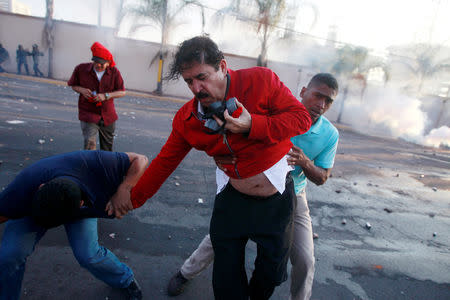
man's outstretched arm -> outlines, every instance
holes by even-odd
[[[127,154],[130,160],[130,166],[126,175],[123,181],[119,186],[115,194],[111,198],[109,202],[107,203],[105,211],[107,211],[109,216],[115,214],[115,217],[120,219],[124,215],[133,208],[130,198],[131,189],[135,186],[139,179],[145,171],[148,164],[148,158],[144,155],[139,154],[135,153],[127,152]]]

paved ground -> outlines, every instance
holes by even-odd
[[[317,187],[310,183],[307,190],[314,230],[320,237],[315,240],[316,270],[312,299],[446,299],[450,298],[450,151],[427,148],[400,141],[361,135],[340,125],[341,140],[332,176],[324,186]],[[145,299],[213,299],[211,284],[211,267],[192,282],[184,294],[176,298],[167,297],[165,290],[169,278],[196,247],[207,232],[215,191],[214,166],[210,158],[198,151],[191,152],[158,192],[147,204],[120,220],[99,220],[99,240],[133,269],[143,288]],[[76,94],[59,82],[0,74],[0,188],[6,186],[20,170],[41,158],[63,152],[81,149],[82,141],[77,115]],[[23,299],[124,299],[124,295],[97,280],[78,265],[73,257],[63,228],[49,230],[29,259],[23,285]],[[159,152],[171,129],[171,118],[184,101],[133,94],[116,102],[119,117],[115,150],[141,152],[152,158]],[[271,299],[288,299],[289,282],[278,288]],[[250,272],[255,253],[254,245],[249,243],[247,251],[247,267]],[[371,230],[366,228],[366,223],[371,223]],[[4,225],[0,225],[1,236]]]

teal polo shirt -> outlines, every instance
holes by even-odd
[[[339,135],[338,131],[334,125],[325,117],[321,116],[311,127],[305,134],[296,136],[291,138],[291,142],[298,147],[302,149],[306,156],[313,161],[316,166],[326,169],[332,168],[333,166],[338,143]],[[301,166],[295,166],[295,170],[291,171],[294,182],[296,195],[297,194],[301,193],[305,188],[307,181]]]

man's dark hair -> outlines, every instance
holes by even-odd
[[[179,46],[178,50],[174,56],[174,60],[170,67],[169,72],[165,79],[170,80],[177,80],[184,70],[190,68],[195,63],[204,63],[213,66],[218,71],[221,60],[224,59],[224,55],[218,48],[217,44],[208,37],[206,36],[199,36],[183,41]]]
[[[335,91],[338,92],[339,88],[338,83],[336,79],[332,74],[328,73],[319,73],[315,75],[314,75],[310,81],[307,87],[311,87],[313,85],[320,84],[324,84]]]
[[[79,186],[73,181],[67,178],[56,178],[44,184],[37,192],[32,202],[32,217],[37,224],[47,228],[55,227],[75,219],[76,216],[79,211],[82,198],[82,192]]]

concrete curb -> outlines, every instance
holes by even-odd
[[[32,75],[22,75],[10,73],[0,73],[0,77],[4,77],[18,79],[33,81],[62,86],[68,86],[66,81],[47,78],[31,76]],[[147,98],[156,99],[164,101],[168,101],[181,103],[185,103],[191,99],[175,97],[176,96],[162,96],[151,93],[142,92],[130,90],[126,90],[128,96],[143,98]]]

